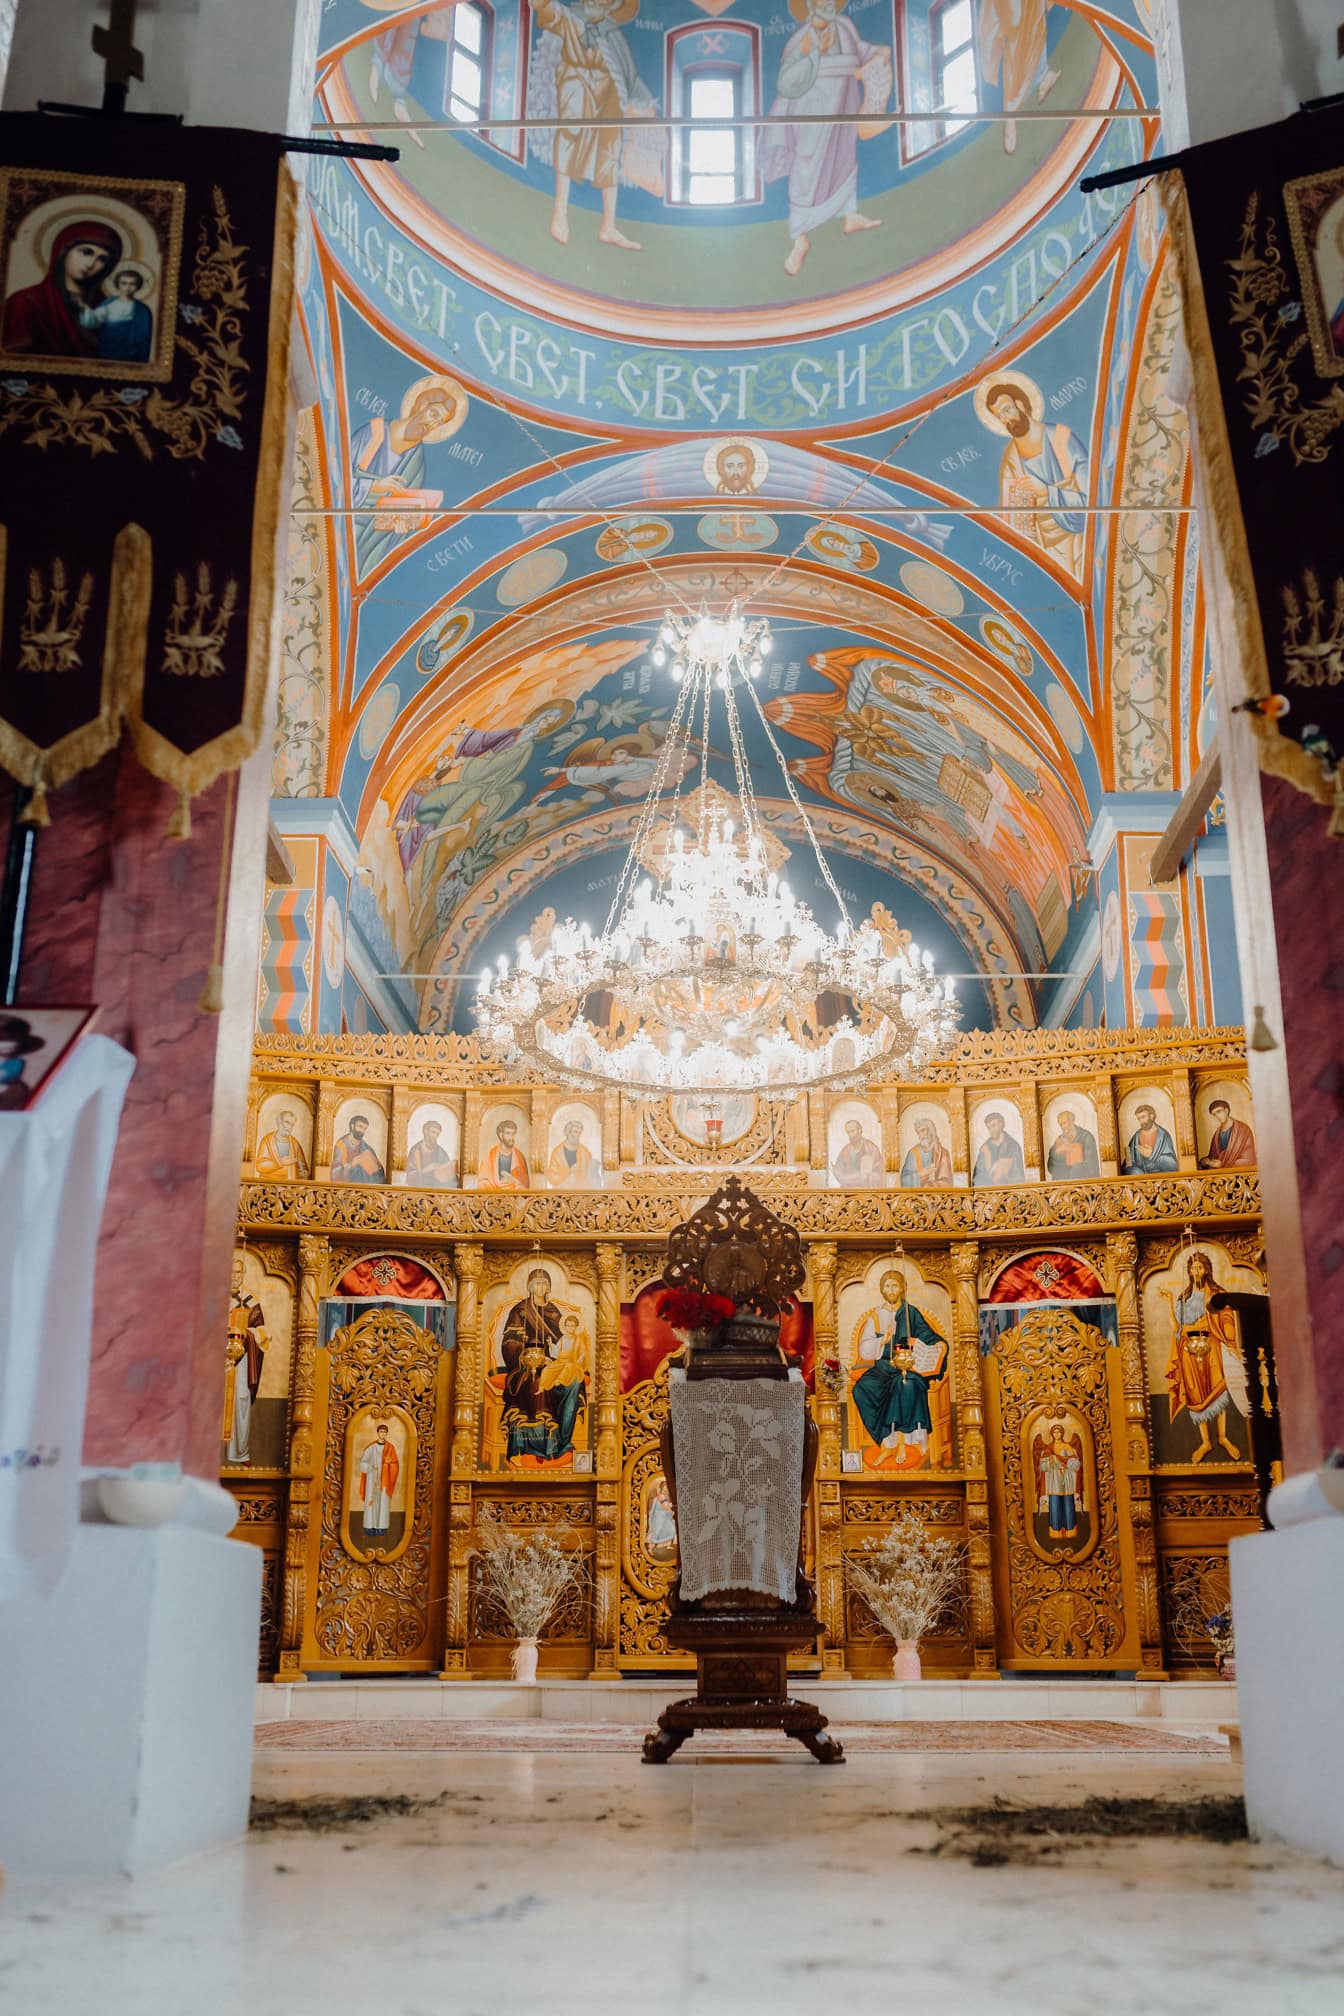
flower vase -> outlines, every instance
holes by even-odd
[[[917,1640],[898,1640],[892,1664],[893,1676],[896,1681],[917,1681],[923,1676]]]
[[[526,1684],[535,1683],[537,1678],[538,1646],[536,1638],[524,1638],[517,1643],[512,1654],[512,1669],[515,1682]]]

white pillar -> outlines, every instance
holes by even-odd
[[[1344,1861],[1344,1804],[1337,1795],[1344,1726],[1336,1681],[1344,1655],[1340,1608],[1324,1594],[1344,1579],[1344,1518],[1309,1481],[1309,1473],[1290,1482],[1293,1523],[1231,1543],[1230,1555],[1247,1812],[1253,1832]],[[1270,124],[1292,114],[1303,101],[1344,90],[1344,66],[1337,48],[1344,7],[1334,0],[1162,0],[1156,24],[1164,154]],[[1245,716],[1232,712],[1246,696],[1233,622],[1231,585],[1222,577],[1215,541],[1203,540],[1202,561],[1211,626],[1224,792],[1244,1011],[1248,1022],[1258,1002],[1274,1036],[1282,1033],[1277,954],[1259,772],[1253,736]],[[1260,1127],[1260,1169],[1275,1325],[1307,1309],[1296,1169],[1289,1129]],[[1282,1046],[1250,1055],[1252,1091],[1258,1115],[1288,1112],[1287,1062]],[[1196,424],[1191,427],[1197,505],[1206,515],[1208,493]]]
[[[0,1859],[15,1875],[128,1873],[235,1838],[247,1824],[261,1565],[256,1548],[223,1537],[236,1512],[216,1479],[154,1480],[136,1490],[186,1495],[168,1524],[81,1523],[63,1576],[50,1596],[27,1595],[0,1606],[0,1641],[13,1651],[0,1678],[0,1717],[11,1738],[0,1771]],[[321,0],[147,0],[137,11],[134,42],[144,57],[145,79],[130,85],[127,111],[183,114],[187,123],[304,134],[309,129]],[[108,20],[107,0],[0,0],[0,102],[7,111],[33,111],[39,99],[98,107],[103,96],[103,64],[90,45],[93,27]],[[247,769],[265,790],[270,755]]]
[[[179,113],[191,124],[230,125],[262,130],[304,133],[309,127],[321,0],[159,0],[138,8],[134,42],[144,56],[145,79],[129,86],[128,111]],[[6,14],[17,17],[3,99],[4,110],[33,110],[40,99],[97,106],[102,100],[103,64],[90,45],[94,25],[107,22],[107,0],[0,0],[0,49],[3,53]]]
[[[1344,86],[1344,71],[1335,46],[1342,11],[1335,0],[1161,0],[1154,18],[1165,153],[1274,122],[1292,113],[1305,100],[1328,94]]]

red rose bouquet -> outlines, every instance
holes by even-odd
[[[656,1306],[657,1315],[676,1331],[700,1331],[716,1329],[734,1316],[736,1306],[730,1297],[687,1288],[674,1288],[663,1292]]]

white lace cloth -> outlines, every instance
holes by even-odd
[[[786,1381],[713,1379],[688,1383],[682,1370],[670,1374],[670,1403],[677,1492],[681,1598],[688,1602],[728,1589],[748,1589],[792,1603],[796,1595],[806,1401],[802,1376],[794,1369]]]

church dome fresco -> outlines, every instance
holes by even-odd
[[[406,126],[401,162],[361,172],[368,194],[423,247],[513,303],[565,322],[642,333],[763,337],[874,319],[979,272],[1038,219],[1061,239],[1081,229],[1076,181],[1091,157],[1128,144],[1124,125],[1093,118],[988,126],[919,112],[971,90],[986,108],[1136,110],[1152,70],[1126,10],[923,0],[707,0],[669,6],[653,0],[537,0],[528,8],[477,0],[396,10],[343,0],[325,16],[320,102],[328,121]],[[798,125],[694,130],[716,112],[726,118],[797,116]],[[588,118],[628,118],[624,129],[572,134],[562,123],[580,105]],[[616,190],[611,224],[604,220],[603,192]],[[707,222],[722,256],[704,256]],[[854,123],[825,125],[839,111]]]
[[[497,0],[335,0],[323,10],[318,125],[399,147],[399,160],[312,162],[303,322],[318,395],[307,528],[336,669],[320,737],[305,700],[276,754],[280,789],[321,770],[360,851],[362,914],[413,1018],[465,1028],[458,973],[580,896],[597,929],[605,860],[625,846],[668,730],[674,695],[649,655],[667,608],[739,605],[773,624],[780,647],[759,683],[762,708],[801,800],[871,907],[926,912],[957,947],[969,1025],[1032,1025],[1086,920],[1088,831],[1108,790],[1174,786],[1193,758],[1174,716],[1208,657],[1186,525],[1187,442],[1165,388],[1176,324],[1156,204],[1126,188],[1084,194],[1079,178],[1153,150],[1156,83],[1147,4],[900,0]],[[747,722],[753,764],[771,764],[764,727]]]

